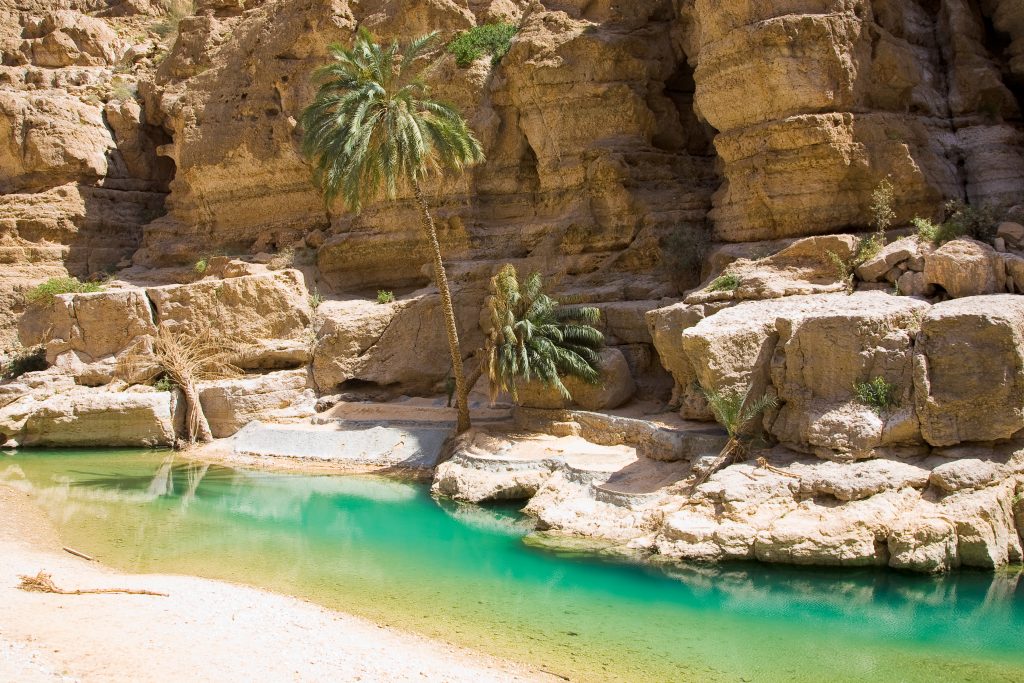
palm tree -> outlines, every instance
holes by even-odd
[[[561,380],[562,376],[574,376],[594,385],[600,381],[598,350],[604,345],[604,336],[593,326],[600,318],[599,309],[591,307],[564,307],[543,292],[543,282],[539,273],[533,273],[521,284],[514,265],[504,266],[491,280],[491,294],[487,303],[491,329],[485,347],[484,361],[490,382],[492,403],[500,391],[507,391],[518,401],[517,383],[536,379],[557,389],[564,398],[571,399],[570,393]]]
[[[743,394],[739,390],[725,391],[708,390],[704,392],[710,409],[718,422],[725,428],[728,438],[726,444],[715,459],[695,480],[691,486],[691,491],[708,480],[713,474],[728,465],[746,458],[748,447],[746,441],[749,429],[757,418],[762,415],[764,411],[777,405],[777,399],[766,394],[758,399],[753,399],[749,388]]]
[[[302,113],[303,151],[312,162],[314,179],[328,205],[339,197],[352,210],[358,212],[364,203],[384,194],[393,201],[401,190],[412,190],[433,254],[433,268],[446,326],[458,404],[458,433],[470,429],[468,394],[451,295],[433,220],[423,195],[421,181],[432,173],[459,171],[484,159],[482,147],[458,112],[450,105],[431,99],[417,63],[437,33],[417,38],[402,50],[396,41],[385,47],[378,44],[367,30],[361,28],[351,49],[336,44],[329,47],[334,60],[315,73],[323,81],[312,104]]]

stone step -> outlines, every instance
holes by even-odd
[[[442,447],[451,432],[448,426],[429,425],[397,426],[392,425],[320,424],[275,425],[253,422],[235,434],[233,447],[236,454],[246,456],[267,456],[329,461],[352,465],[428,469],[435,466],[441,453]]]

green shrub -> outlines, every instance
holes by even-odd
[[[898,405],[898,387],[888,382],[882,377],[876,377],[868,382],[856,383],[854,389],[857,400],[863,404],[872,408],[875,412],[880,414],[884,411]]]
[[[872,216],[872,224],[878,233],[882,235],[883,245],[884,247],[884,232],[889,229],[896,217],[893,209],[894,197],[894,187],[888,177],[881,181],[871,195],[872,201],[870,208]]]
[[[469,67],[472,63],[485,54],[490,54],[492,65],[497,65],[510,49],[512,40],[519,28],[514,24],[502,22],[498,22],[474,27],[457,35],[447,46],[447,51],[455,56],[457,65],[463,68]]]
[[[71,293],[86,293],[103,291],[103,286],[95,282],[82,282],[74,277],[59,277],[50,279],[26,292],[25,297],[26,301],[31,304],[48,305],[54,301],[54,297],[60,294]]]
[[[163,374],[158,378],[157,378],[153,385],[158,391],[172,391],[178,386],[167,374]]]
[[[0,365],[0,379],[12,379],[29,372],[44,370],[48,367],[46,360],[45,348],[41,346],[26,349],[14,350],[6,362]]]
[[[390,291],[382,290],[378,290],[377,295],[377,300],[378,304],[386,304],[393,303],[395,300],[394,292]]]
[[[726,291],[734,291],[740,286],[741,282],[740,278],[736,275],[727,273],[719,276],[708,285],[707,289],[709,292]]]
[[[164,17],[153,23],[149,28],[161,38],[166,38],[169,36],[176,36],[178,32],[180,21],[194,12],[194,5],[193,0],[163,0],[162,4],[165,11]]]
[[[194,264],[193,270],[196,274],[201,276],[205,274],[209,266],[209,260],[207,257],[203,257]]]
[[[325,300],[319,291],[315,286],[313,291],[308,297],[308,302],[312,310],[316,311],[323,302]]]
[[[997,221],[995,211],[990,207],[974,208],[958,200],[951,200],[945,204],[945,218],[941,224],[936,224],[928,219],[916,218],[912,221],[921,240],[930,242],[937,246],[961,237],[968,236],[990,243],[996,235]]]

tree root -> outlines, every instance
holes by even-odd
[[[756,462],[758,466],[783,476],[800,479],[800,475],[789,472],[774,466],[768,463],[767,459],[763,457],[759,457]]]
[[[39,592],[66,595],[97,594],[109,594],[114,593],[170,597],[165,593],[155,592],[146,590],[130,589],[87,589],[65,590],[57,587],[53,582],[50,574],[40,571],[35,577],[20,575],[21,582],[18,587],[22,590],[33,592]]]

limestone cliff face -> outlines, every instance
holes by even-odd
[[[174,170],[169,161],[157,157],[156,148],[168,140],[162,129],[146,125],[142,108],[133,95],[138,71],[145,69],[154,45],[145,32],[154,8],[139,0],[121,3],[98,0],[67,0],[58,3],[39,0],[2,0],[0,8],[0,265],[0,346],[7,346],[16,314],[23,308],[21,292],[39,281],[55,275],[96,276],[124,265],[139,245],[144,225],[163,213],[168,181]]]
[[[0,240],[0,254],[20,287],[66,269],[82,277],[133,262],[131,277],[181,278],[149,269],[189,265],[202,256],[299,250],[318,267],[310,271],[324,292],[356,296],[379,287],[407,292],[430,282],[417,217],[410,198],[369,206],[360,216],[321,204],[298,149],[297,117],[312,96],[311,70],[325,60],[328,43],[347,40],[361,24],[387,40],[440,31],[439,46],[460,30],[502,17],[521,27],[509,54],[494,68],[486,58],[463,70],[439,49],[432,77],[437,94],[458,103],[485,144],[488,162],[463,178],[438,181],[430,190],[458,294],[472,305],[497,262],[512,261],[559,276],[563,290],[585,290],[599,302],[654,300],[676,295],[700,281],[697,246],[708,238],[737,243],[865,228],[871,190],[888,175],[896,188],[898,221],[935,214],[948,197],[1009,209],[1024,202],[1024,137],[1021,114],[1024,76],[1024,7],[1013,0],[640,0],[632,2],[477,0],[200,0],[163,47],[150,29],[163,10],[147,0],[0,0]],[[5,310],[19,310],[14,284],[6,284]]]

